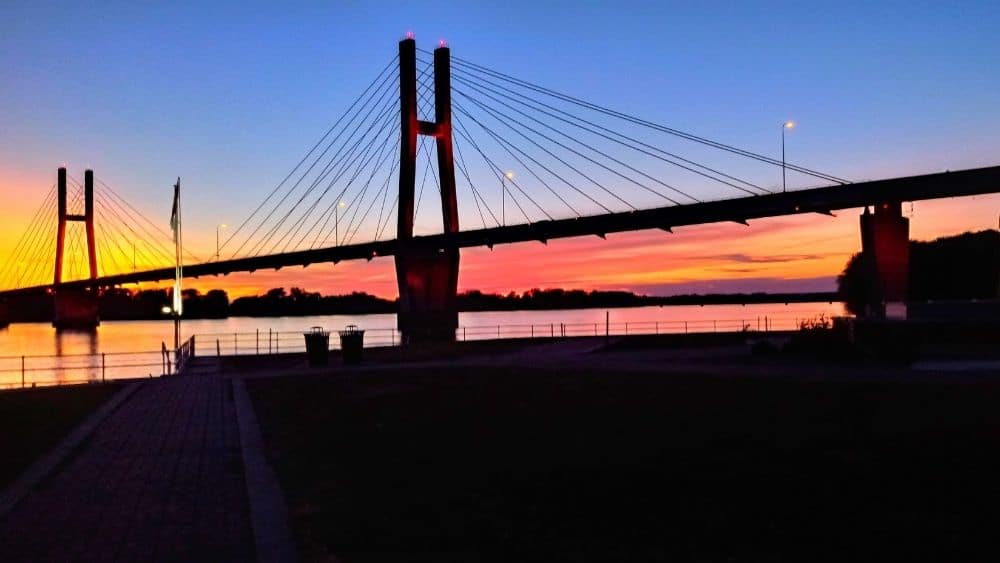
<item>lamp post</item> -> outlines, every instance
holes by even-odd
[[[513,181],[515,175],[513,171],[507,170],[501,177],[501,184],[502,192],[501,196],[502,202],[502,224],[505,225],[505,196],[506,190],[505,179]]]
[[[340,246],[339,229],[339,210],[346,207],[346,203],[344,201],[340,201],[335,208],[335,246]]]
[[[795,127],[795,123],[793,121],[789,120],[783,123],[781,128],[782,136],[782,176],[783,192],[787,191],[786,190],[786,181],[785,146],[785,133],[786,129],[791,129]]]
[[[218,224],[216,227],[216,260],[218,261],[220,258],[220,230],[223,230],[229,227],[227,224]]]

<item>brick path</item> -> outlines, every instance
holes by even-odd
[[[149,381],[104,421],[82,447],[0,521],[0,561],[247,561],[255,558],[236,416],[230,380],[216,377],[180,377]]]

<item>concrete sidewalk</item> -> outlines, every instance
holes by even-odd
[[[0,520],[0,561],[249,561],[255,559],[254,538],[250,522],[248,496],[243,467],[237,417],[230,379],[215,377],[177,377],[148,381],[102,422],[88,439]]]

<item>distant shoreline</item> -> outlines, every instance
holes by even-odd
[[[699,306],[810,303],[831,303],[843,301],[836,292],[724,294],[661,296],[642,296],[624,292],[610,292],[606,295],[588,293],[582,301],[574,292],[559,293],[560,289],[536,293],[534,298],[486,295],[475,292],[463,293],[459,298],[458,311],[464,313],[530,311],[560,311],[590,309],[627,309],[645,307]],[[320,302],[306,303],[267,302],[263,296],[249,298],[254,306],[240,305],[241,298],[226,306],[226,314],[210,314],[185,300],[185,320],[218,320],[230,318],[267,318],[348,315],[360,316],[397,313],[397,302],[370,296],[342,307],[332,306]],[[112,312],[102,311],[101,321],[171,321],[161,313],[146,312],[126,314],[121,309]],[[13,314],[10,323],[50,322],[43,318],[18,318]]]

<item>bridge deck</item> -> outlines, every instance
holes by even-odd
[[[730,221],[743,222],[752,219],[809,213],[824,213],[892,201],[914,201],[995,193],[1000,192],[1000,166],[862,182],[850,184],[660,208],[462,231],[458,233],[422,236],[404,241],[396,240],[380,241],[190,265],[184,267],[184,277],[227,275],[231,273],[361,259],[394,255],[403,244],[442,248],[451,247],[464,248],[582,236],[603,236],[610,233],[651,229],[671,229],[675,227]],[[104,277],[95,281],[82,280],[65,283],[60,287],[110,286],[173,279],[174,268],[159,269]],[[0,292],[0,296],[37,292],[52,286],[39,286]]]

